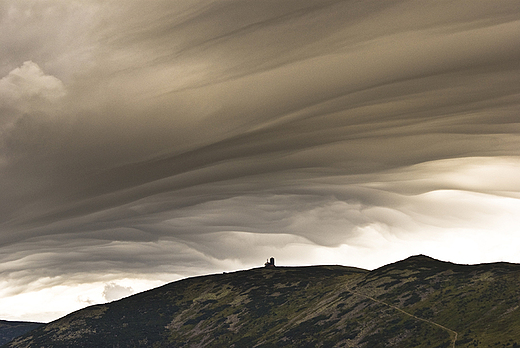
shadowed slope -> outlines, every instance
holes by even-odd
[[[32,322],[16,321],[8,321],[0,320],[0,345],[2,345],[9,342],[15,338],[24,334],[44,324],[41,323]]]

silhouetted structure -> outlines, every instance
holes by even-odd
[[[272,268],[276,267],[275,266],[275,262],[274,257],[272,257],[265,263],[265,267]]]

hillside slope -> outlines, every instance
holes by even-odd
[[[176,282],[108,304],[93,306],[73,313],[14,340],[6,347],[272,347],[520,347],[520,287],[520,265],[502,263],[466,266],[442,262],[423,256],[417,256],[371,271],[339,266],[294,267],[262,268],[230,273],[191,278]]]
[[[0,345],[2,345],[9,342],[15,338],[35,329],[44,324],[34,322],[14,321],[10,321],[0,320]]]

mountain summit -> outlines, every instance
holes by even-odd
[[[504,263],[473,265],[460,265],[438,261],[421,254],[371,271],[341,266],[284,267],[265,267],[231,273],[195,277],[182,280],[111,303],[89,307],[66,316],[19,337],[5,347],[272,347],[520,347],[520,265]]]

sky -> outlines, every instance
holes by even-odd
[[[464,264],[501,261],[520,263],[520,4],[519,0],[281,0],[126,0],[0,0],[0,319],[48,322],[87,305],[111,301],[185,277],[259,267],[272,255],[278,265],[337,264],[371,269],[418,254]]]

